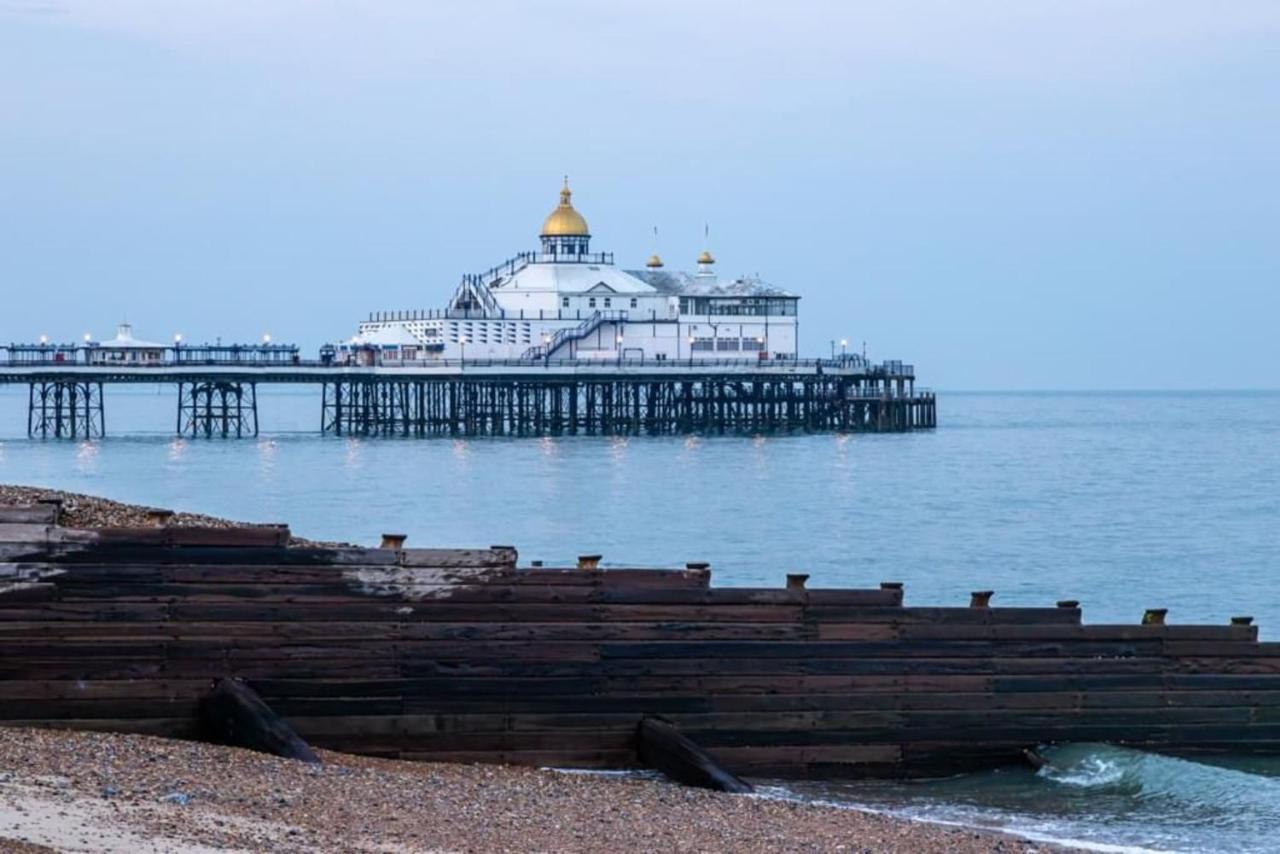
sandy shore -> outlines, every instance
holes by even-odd
[[[465,766],[378,760],[325,752],[319,767],[237,749],[133,735],[0,728],[0,851],[129,851],[134,852],[299,851],[421,852],[436,851],[724,851],[1027,852],[1046,848],[997,834],[906,821],[856,811],[699,791],[658,780],[599,777],[499,766]]]

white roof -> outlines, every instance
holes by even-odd
[[[384,347],[421,346],[422,342],[402,324],[388,324],[372,329],[365,333],[354,336],[347,345],[357,347],[363,346]]]
[[[517,291],[551,291],[568,294],[583,294],[592,291],[632,295],[654,293],[655,289],[643,281],[613,265],[553,262],[549,263],[531,263],[517,270],[514,275],[504,276],[488,284],[496,295]]]
[[[97,346],[107,349],[164,349],[167,345],[133,338],[131,323],[121,323],[117,329],[116,338],[102,342]]]
[[[796,297],[792,293],[767,283],[756,277],[743,276],[732,280],[723,280],[712,274],[697,274],[681,271],[657,270],[628,270],[630,275],[639,279],[661,292],[691,296]]]

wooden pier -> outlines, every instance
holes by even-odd
[[[453,550],[405,548],[403,537],[387,536],[380,548],[291,547],[286,526],[69,530],[59,525],[57,505],[0,509],[0,718],[4,723],[202,737],[197,708],[219,679],[238,678],[312,745],[363,754],[427,760],[625,768],[641,763],[636,734],[643,720],[658,716],[735,775],[839,777],[937,775],[1022,760],[1023,751],[1049,741],[1104,741],[1169,753],[1280,753],[1280,643],[1260,643],[1248,617],[1223,625],[1168,625],[1157,607],[1123,625],[1084,625],[1079,602],[1064,601],[1042,607],[994,607],[991,592],[979,590],[967,606],[907,605],[899,583],[864,589],[814,589],[797,573],[775,589],[714,587],[705,563],[674,570],[600,567],[595,555],[570,568],[520,567],[512,547]]]
[[[896,362],[875,366],[844,358],[835,360],[639,362],[627,361],[463,361],[354,367],[321,363],[205,364],[183,361],[121,367],[75,364],[14,364],[0,367],[0,384],[26,383],[29,387],[28,436],[43,438],[97,438],[105,435],[104,387],[133,384],[172,384],[178,391],[176,433],[186,436],[232,438],[257,435],[259,427],[258,388],[273,385],[309,385],[321,388],[320,430],[325,433],[368,436],[620,435],[689,433],[744,434],[809,431],[902,432],[937,427],[937,402],[932,392],[915,388],[914,367]]]

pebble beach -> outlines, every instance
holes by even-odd
[[[702,791],[662,781],[500,766],[430,764],[365,758],[323,751],[318,766],[233,748],[135,735],[0,728],[0,851],[259,852],[347,851],[356,852],[514,852],[697,851],[770,852],[1027,852],[1047,850],[1044,846],[990,832],[909,821],[848,809]]]
[[[1045,846],[993,832],[924,823],[874,813],[779,798],[728,795],[687,788],[656,777],[594,775],[507,766],[430,764],[370,758],[323,751],[317,766],[234,748],[129,734],[0,728],[0,852],[71,851],[190,852],[225,851],[350,851],[373,852],[498,851],[702,851],[1025,852],[1046,850]],[[145,525],[148,508],[78,494],[18,486],[0,486],[0,504],[17,505],[52,499],[62,501],[65,525],[84,527]],[[226,519],[176,513],[166,525],[229,525]]]

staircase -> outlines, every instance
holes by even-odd
[[[557,331],[545,345],[538,345],[528,348],[522,355],[523,360],[540,360],[548,358],[565,344],[583,339],[598,329],[601,324],[608,322],[623,321],[627,320],[627,311],[595,311],[576,326],[563,328]]]

